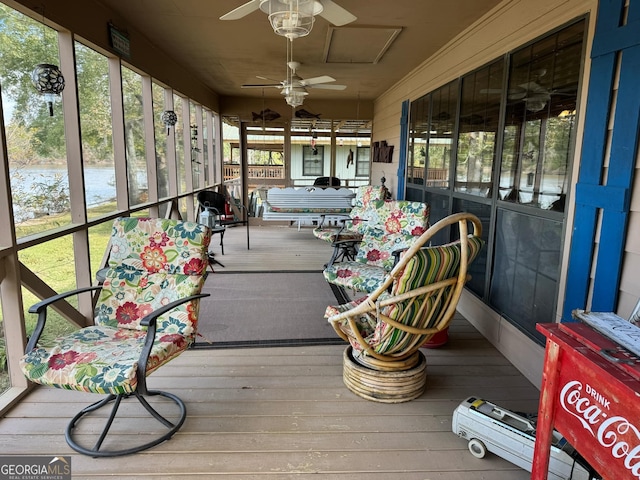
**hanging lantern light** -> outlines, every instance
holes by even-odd
[[[315,20],[314,16],[323,12],[323,4],[316,0],[261,0],[259,8],[269,16],[269,20],[275,33],[286,37],[290,40],[308,35],[312,29]]]
[[[177,115],[174,111],[170,110],[168,110],[163,112],[161,118],[163,122],[167,127],[167,135],[169,135],[170,129],[173,126],[177,123]]]
[[[50,116],[53,116],[53,101],[58,97],[65,87],[65,81],[60,69],[55,65],[42,63],[35,66],[31,74],[31,79],[34,86],[39,93],[43,95],[48,105]]]

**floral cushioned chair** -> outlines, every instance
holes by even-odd
[[[342,288],[348,288],[356,291],[369,293],[378,288],[394,265],[397,260],[397,253],[412,246],[427,229],[429,222],[429,205],[419,202],[390,200],[386,201],[373,202],[374,208],[369,216],[369,221],[361,227],[363,234],[354,260],[350,261],[331,263],[326,266],[323,272],[325,279],[330,283]]]
[[[393,403],[410,400],[422,394],[426,381],[426,360],[419,350],[432,336],[446,328],[454,314],[465,283],[469,280],[467,270],[484,245],[481,222],[472,214],[458,213],[441,220],[429,228],[412,247],[402,253],[399,261],[376,290],[369,295],[342,305],[328,307],[325,316],[341,338],[351,343],[344,356],[344,382],[355,393],[371,400]],[[445,245],[423,247],[438,231],[458,224],[459,240]],[[468,222],[473,228],[469,234]]]
[[[376,220],[376,211],[375,202],[384,201],[388,191],[385,186],[374,186],[369,185],[358,187],[353,207],[348,218],[341,220],[342,226],[338,227],[326,226],[322,222],[312,231],[315,237],[324,241],[331,243],[334,248],[329,264],[342,259],[354,260],[357,248],[357,244],[362,240],[363,230],[370,220]]]
[[[72,420],[66,430],[67,442],[75,451],[96,457],[123,455],[146,449],[168,439],[180,428],[186,417],[185,405],[175,394],[147,389],[146,376],[187,349],[195,339],[200,298],[208,295],[200,294],[206,276],[207,252],[210,239],[210,229],[200,224],[166,219],[120,218],[114,221],[110,246],[109,268],[102,286],[82,288],[55,296],[38,303],[30,308],[30,313],[38,313],[38,322],[19,365],[29,380],[44,385],[73,390],[103,394],[107,397],[79,412]],[[169,431],[152,441],[131,448],[115,450],[100,450],[121,401],[132,395]],[[38,345],[39,339],[45,326],[48,306],[69,296],[101,288],[94,314],[94,324],[54,340],[51,345]],[[114,401],[114,405],[107,424],[93,447],[80,446],[73,438],[73,430],[82,416]],[[144,398],[157,395],[171,399],[180,410],[177,421],[172,422],[160,415]]]

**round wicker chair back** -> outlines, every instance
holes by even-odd
[[[413,367],[418,361],[416,353],[432,336],[446,328],[453,317],[464,286],[469,278],[467,267],[476,257],[484,244],[480,220],[472,214],[459,213],[450,216],[434,224],[406,251],[379,287],[369,295],[353,302],[327,309],[329,320],[338,334],[352,345],[356,360],[372,368],[382,370],[402,370]],[[425,247],[436,234],[445,228],[458,225],[459,239],[449,244]]]

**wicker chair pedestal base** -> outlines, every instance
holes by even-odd
[[[403,370],[394,369],[380,370],[368,367],[357,361],[353,355],[352,347],[348,346],[343,353],[343,380],[348,389],[357,395],[368,400],[383,403],[400,403],[414,400],[423,394],[426,384],[426,359],[420,350],[416,354],[416,361],[411,363],[415,363],[415,365]]]

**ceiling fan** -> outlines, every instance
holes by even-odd
[[[317,11],[320,7],[322,11],[314,13],[321,16],[331,23],[336,26],[342,26],[358,19],[345,9],[341,7],[331,0],[314,0],[315,5],[314,8]],[[220,17],[221,20],[235,20],[240,19],[253,12],[260,9],[267,13],[269,0],[252,0]],[[288,5],[292,4],[294,0],[278,0],[281,4]]]
[[[252,0],[221,16],[219,20],[235,20],[240,19],[257,10],[261,10],[269,16],[269,20],[275,32],[292,40],[299,37],[309,34],[312,28],[315,16],[318,15],[324,18],[335,26],[341,26],[354,21],[358,18],[331,0]]]
[[[296,72],[300,65],[300,62],[288,61],[287,64],[288,70],[287,79],[283,81],[279,81],[273,80],[274,83],[250,84],[245,84],[240,87],[245,88],[268,88],[272,87],[281,89],[280,93],[284,95],[288,104],[295,107],[301,105],[304,99],[304,96],[308,95],[307,88],[323,89],[328,90],[343,90],[347,87],[345,85],[329,84],[336,81],[334,78],[326,75],[306,79],[302,79]],[[268,80],[272,79],[259,76],[257,78]]]
[[[537,112],[545,108],[546,104],[551,98],[552,95],[563,95],[568,96],[575,95],[575,92],[559,90],[550,90],[533,81],[529,81],[518,85],[507,92],[507,99],[511,101],[524,101],[528,111]],[[502,89],[483,89],[479,92],[485,94],[502,94]]]
[[[551,100],[551,95],[560,95],[571,96],[576,94],[575,89],[549,89],[532,80],[517,85],[513,88],[509,89],[507,93],[507,99],[510,101],[523,101],[527,109],[532,112],[537,112],[543,110],[546,106],[547,102]],[[537,80],[546,75],[547,70],[543,68],[530,73],[532,77]],[[492,88],[479,90],[483,94],[502,94],[502,89],[493,89]]]

